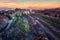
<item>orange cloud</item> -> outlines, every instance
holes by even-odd
[[[60,5],[58,4],[23,4],[11,3],[0,3],[0,8],[53,8],[60,7]]]

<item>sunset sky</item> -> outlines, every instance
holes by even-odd
[[[60,7],[60,0],[0,0],[0,8],[55,8]]]

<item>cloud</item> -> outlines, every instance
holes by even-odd
[[[59,3],[60,1],[60,0],[0,0],[0,2],[9,2],[20,3],[25,4],[26,3],[30,4],[39,3]]]
[[[60,4],[60,0],[0,0],[0,4],[1,6],[0,7],[5,7],[14,8],[18,7],[16,8],[23,8],[32,7],[39,8],[43,8],[50,7],[48,8],[55,7],[60,7],[59,4]],[[9,5],[9,6],[8,7],[8,5]]]

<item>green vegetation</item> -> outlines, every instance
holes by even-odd
[[[27,19],[22,16],[18,15],[21,13],[16,13],[18,14],[15,14],[13,19],[12,26],[14,32],[12,32],[12,33],[13,38],[16,32],[17,33],[18,30],[19,31],[20,29],[20,32],[18,32],[19,33],[21,32],[23,34],[27,37],[28,35],[29,30],[29,26],[27,20]]]
[[[23,20],[25,32],[26,36],[29,30],[28,22],[27,22],[26,18],[23,17]]]
[[[44,18],[50,21],[55,24],[59,24],[60,26],[60,21],[59,21],[55,19],[50,18],[45,16],[41,16]]]

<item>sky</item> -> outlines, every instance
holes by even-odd
[[[60,0],[0,0],[0,8],[55,8],[60,7]]]

